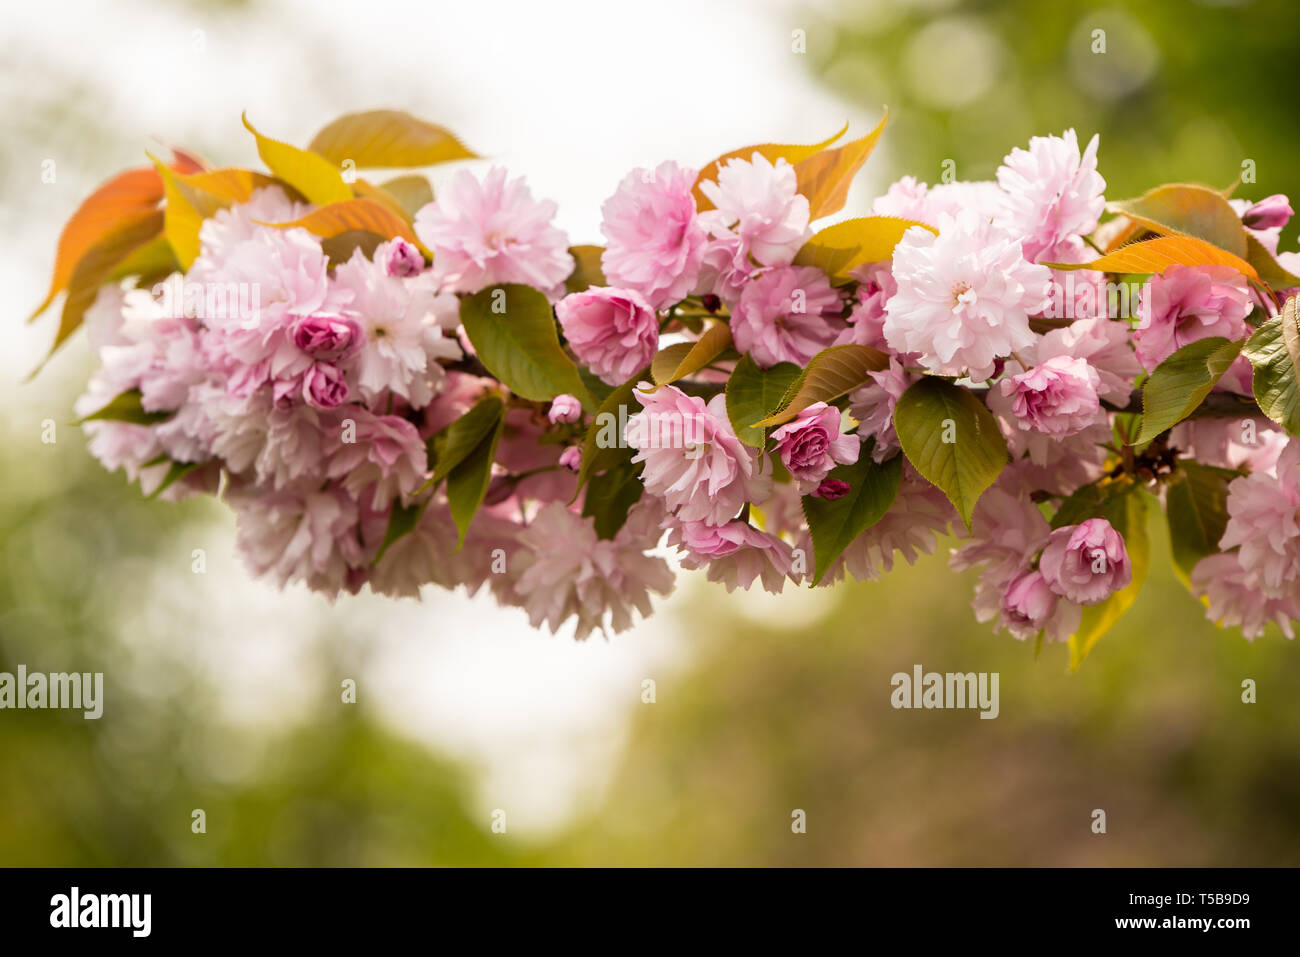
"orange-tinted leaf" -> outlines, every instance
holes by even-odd
[[[824,150],[842,137],[848,128],[847,122],[841,130],[823,142],[811,145],[761,144],[737,149],[722,155],[704,166],[697,177],[693,190],[698,210],[703,211],[714,208],[712,203],[699,188],[702,181],[716,179],[719,167],[731,159],[738,158],[749,160],[753,153],[757,152],[773,163],[782,158],[793,165]]]
[[[164,216],[162,210],[148,210],[129,214],[121,219],[113,229],[99,239],[81,256],[68,283],[68,295],[64,302],[59,327],[46,359],[30,375],[35,376],[58,347],[81,325],[86,309],[93,303],[101,286],[106,282],[116,266],[141,247],[151,243],[162,232]]]
[[[1254,266],[1242,259],[1205,241],[1188,236],[1168,236],[1129,244],[1088,263],[1077,264],[1061,263],[1043,263],[1051,267],[1064,270],[1088,269],[1116,273],[1161,273],[1170,266],[1225,265],[1237,270],[1253,280],[1260,277]]]
[[[355,198],[320,207],[299,219],[288,222],[264,224],[280,228],[301,227],[323,238],[331,238],[352,230],[360,230],[374,233],[386,239],[400,237],[412,243],[418,242],[409,223],[385,204],[366,198]]]
[[[231,168],[185,175],[174,172],[155,159],[156,167],[163,179],[165,192],[165,233],[182,267],[187,270],[200,253],[199,231],[204,220],[231,204],[247,201],[256,188],[274,183],[270,177],[244,169]]]
[[[852,280],[850,273],[859,266],[891,259],[894,248],[907,230],[915,226],[937,233],[934,228],[916,221],[886,216],[871,216],[846,220],[819,231],[801,248],[794,260],[795,265],[814,266],[826,272],[833,284],[842,284]]]
[[[795,168],[798,184],[798,192],[809,200],[812,221],[837,212],[845,205],[851,181],[876,146],[888,121],[888,109],[877,126],[868,135],[838,147],[821,151],[796,163]]]
[[[344,115],[318,132],[308,148],[340,167],[349,159],[359,168],[398,168],[426,166],[453,160],[474,158],[478,155],[467,148],[447,129],[398,110],[375,110]]]
[[[154,168],[135,168],[119,174],[100,186],[83,202],[64,227],[58,243],[53,274],[46,297],[29,318],[29,322],[38,317],[61,291],[66,288],[81,257],[96,243],[125,221],[152,211],[163,197],[163,181]]]
[[[1145,228],[1162,235],[1185,235],[1198,238],[1240,257],[1247,255],[1247,234],[1239,216],[1220,191],[1194,184],[1167,184],[1155,188],[1138,198],[1108,203],[1107,210],[1121,214]]]

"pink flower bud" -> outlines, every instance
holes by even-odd
[[[346,400],[349,391],[343,375],[337,367],[326,363],[318,362],[313,364],[303,378],[303,394],[306,401],[315,408],[326,409],[335,408]]]
[[[822,481],[812,495],[816,497],[828,500],[835,500],[843,497],[850,491],[851,487],[847,482],[840,480],[827,478]]]
[[[309,315],[293,320],[288,333],[295,346],[313,359],[334,361],[349,356],[362,346],[363,336],[360,327],[354,320],[332,315]]]
[[[1295,213],[1289,203],[1288,197],[1283,194],[1275,194],[1256,203],[1246,210],[1242,217],[1243,224],[1250,229],[1261,230],[1284,227]]]
[[[1078,603],[1088,605],[1097,604],[1129,584],[1132,575],[1131,564],[1123,538],[1105,518],[1093,518],[1076,525],[1061,527],[1052,532],[1042,553],[1039,567],[1048,584],[1055,593]]]
[[[424,258],[417,248],[412,243],[400,238],[395,238],[389,245],[384,263],[387,274],[393,277],[407,277],[416,275],[424,269]]]
[[[580,467],[582,455],[582,450],[580,446],[573,445],[565,448],[561,454],[559,460],[559,464],[564,467],[576,472]]]
[[[576,421],[581,417],[582,411],[581,403],[575,396],[566,393],[556,396],[552,401],[548,416],[550,423],[571,423]]]

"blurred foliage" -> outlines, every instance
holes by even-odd
[[[891,109],[886,176],[914,175],[921,181],[938,182],[948,159],[958,179],[991,179],[1005,154],[1031,137],[1076,128],[1083,143],[1095,132],[1101,133],[1099,160],[1110,200],[1131,197],[1163,182],[1194,181],[1224,188],[1236,180],[1246,159],[1255,160],[1257,183],[1242,185],[1240,196],[1255,199],[1279,192],[1300,197],[1300,168],[1294,162],[1300,135],[1294,116],[1292,62],[1300,43],[1300,20],[1293,0],[1116,0],[1058,3],[1029,0],[844,0],[840,4],[808,11],[807,59],[816,76],[840,94],[872,111],[887,103]],[[1293,248],[1294,225],[1284,234],[1283,249]],[[1093,52],[1103,38],[1106,52]]]

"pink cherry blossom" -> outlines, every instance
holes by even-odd
[[[550,200],[536,201],[522,178],[507,180],[506,170],[494,166],[481,181],[467,170],[459,170],[442,187],[436,200],[420,209],[415,218],[415,230],[421,241],[434,253],[432,272],[447,290],[470,294],[496,284],[515,283],[530,285],[558,298],[564,280],[573,272],[574,264],[566,234],[552,224],[557,206]]]
[[[1035,342],[1027,319],[1040,310],[1046,301],[1050,276],[1048,268],[1025,261],[1016,236],[963,211],[957,218],[941,216],[938,236],[918,226],[908,230],[895,248],[893,274],[899,289],[887,302],[883,331],[890,347],[899,352],[919,354],[921,365],[941,375],[967,375],[981,382],[993,374],[996,360]]]
[[[1032,429],[1047,435],[1062,437],[1075,434],[1095,423],[1101,410],[1097,392],[1100,381],[1098,374],[1086,360],[1064,356],[1055,356],[1027,371],[1003,380],[998,384],[1004,396],[1012,399],[1011,408],[1020,429]]]
[[[718,168],[715,180],[702,180],[700,189],[716,208],[701,214],[700,220],[715,237],[737,237],[740,243],[738,258],[753,257],[760,265],[788,265],[809,236],[810,207],[807,198],[799,194],[795,170],[785,159],[778,159],[775,164],[756,151],[750,159],[732,158]]]
[[[818,401],[800,412],[792,421],[773,430],[770,436],[784,465],[803,491],[813,491],[835,466],[856,463],[862,443],[855,435],[841,433],[842,415],[839,409]]]
[[[567,296],[556,305],[556,315],[566,339],[582,363],[609,385],[619,385],[647,366],[657,350],[659,329],[656,314],[641,294],[630,289],[593,287]]]
[[[1132,574],[1131,564],[1123,537],[1103,518],[1091,518],[1079,524],[1058,528],[1051,533],[1041,556],[1039,567],[1052,590],[1071,601],[1087,605],[1096,604],[1129,584]]]
[[[732,429],[722,393],[707,403],[668,384],[650,393],[648,384],[642,384],[634,394],[643,408],[628,419],[624,433],[627,444],[637,450],[632,462],[644,462],[642,479],[647,492],[664,500],[666,507],[682,521],[700,521],[717,525],[733,519],[745,503],[764,497],[771,483],[770,474],[762,471],[757,451],[741,443]]]
[[[1245,320],[1252,310],[1246,279],[1242,274],[1228,266],[1184,266],[1174,265],[1151,279],[1143,290],[1141,320],[1134,334],[1137,356],[1149,372],[1180,348],[1194,341],[1211,337],[1223,337],[1236,342],[1249,332]]]
[[[834,343],[842,325],[831,322],[843,310],[843,301],[822,271],[812,267],[777,267],[759,275],[746,285],[731,314],[731,327],[737,349],[749,353],[758,365],[765,368],[784,361],[804,365],[816,354]]]
[[[526,567],[515,585],[515,592],[535,628],[545,622],[554,632],[568,619],[576,618],[576,638],[583,641],[596,629],[620,632],[632,627],[634,611],[645,617],[652,613],[651,592],[667,595],[673,588],[673,577],[664,559],[647,554],[661,537],[656,510],[645,505],[636,507],[613,539],[599,539],[591,518],[584,517],[557,502],[544,506],[518,538],[524,552],[519,558]]]
[[[791,547],[779,538],[755,528],[746,521],[733,521],[718,525],[689,521],[677,523],[669,520],[668,544],[676,546],[683,552],[682,567],[692,570],[705,567],[707,580],[724,584],[729,592],[738,587],[747,591],[756,579],[760,580],[764,589],[771,593],[781,593],[787,577],[792,575]]]
[[[1033,262],[1046,252],[1050,261],[1065,261],[1049,255],[1055,247],[1079,236],[1093,232],[1105,207],[1105,181],[1097,171],[1098,138],[1095,134],[1081,154],[1075,130],[1069,128],[1062,136],[1031,137],[1028,151],[1016,147],[1006,158],[997,172],[998,183],[1005,192],[1006,221],[1017,233],[1025,237],[1023,254]]]
[[[639,292],[654,309],[662,309],[685,298],[695,287],[709,236],[697,219],[693,188],[698,172],[666,161],[654,169],[636,169],[626,176],[615,193],[602,206],[603,221],[601,229],[608,242],[601,258],[603,271],[610,283]]]

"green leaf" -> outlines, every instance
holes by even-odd
[[[1298,298],[1293,296],[1284,306],[1281,314],[1265,322],[1248,340],[1242,351],[1254,366],[1253,390],[1256,401],[1264,414],[1287,430],[1291,435],[1300,435],[1300,389],[1297,385],[1297,370],[1300,364],[1296,357],[1300,347],[1292,346],[1300,337]]]
[[[1239,257],[1247,256],[1247,234],[1240,217],[1220,191],[1194,184],[1167,184],[1154,188],[1138,198],[1107,203],[1107,211],[1124,215],[1152,231],[1164,235],[1191,235]]]
[[[195,462],[185,463],[172,461],[168,471],[160,484],[147,498],[156,499],[168,488],[177,481],[207,463]]]
[[[795,265],[813,266],[824,271],[835,286],[850,282],[854,279],[849,273],[861,266],[891,259],[896,245],[909,228],[917,226],[938,234],[934,228],[918,221],[886,216],[870,216],[846,220],[820,230],[800,249],[794,260]]]
[[[726,385],[726,405],[729,419],[736,434],[745,445],[761,448],[766,440],[766,430],[755,425],[780,407],[781,401],[800,375],[801,370],[794,363],[784,362],[762,370],[747,352],[736,364]]]
[[[425,484],[425,488],[434,488],[456,467],[463,462],[500,423],[504,415],[505,405],[501,397],[496,395],[486,395],[461,416],[442,429],[428,440],[427,446],[429,462],[432,468],[432,476]]]
[[[141,392],[136,388],[121,393],[100,409],[78,420],[76,424],[94,421],[113,421],[145,426],[154,425],[169,419],[174,415],[175,411],[166,411],[150,412],[143,409]]]
[[[1076,671],[1098,641],[1122,616],[1136,599],[1141,590],[1149,569],[1150,553],[1146,527],[1147,503],[1141,491],[1136,488],[1117,498],[1107,517],[1115,529],[1124,537],[1132,568],[1132,579],[1130,584],[1097,605],[1084,607],[1079,627],[1069,641],[1070,670]]]
[[[1178,474],[1166,486],[1166,514],[1175,566],[1186,583],[1198,561],[1219,551],[1218,543],[1224,532],[1228,518],[1226,503],[1228,483],[1238,474],[1229,470],[1205,466],[1181,459]]]
[[[829,403],[871,382],[869,372],[887,369],[890,361],[885,354],[871,347],[853,344],[831,346],[815,355],[788,390],[777,411],[754,424],[759,427],[779,425],[789,421],[806,408],[818,402]]]
[[[983,403],[970,392],[945,379],[927,376],[912,384],[898,401],[894,417],[895,429],[903,450],[909,461],[923,477],[942,490],[955,507],[969,530],[974,509],[981,495],[996,479],[1007,463],[1008,455],[1005,441],[995,419]]]
[[[551,306],[542,293],[528,286],[514,284],[491,287],[461,301],[462,324],[483,364],[514,393],[532,401],[548,401],[563,393],[574,394],[590,409],[592,402],[575,363],[561,348]]]
[[[322,239],[321,246],[331,268],[348,261],[358,249],[366,259],[372,259],[375,250],[386,238],[368,230],[348,230],[335,236]]]
[[[893,503],[901,482],[902,456],[897,455],[882,464],[875,463],[870,456],[871,442],[862,446],[857,463],[838,466],[829,473],[828,478],[844,481],[849,484],[849,492],[839,499],[829,500],[809,495],[802,498],[803,511],[811,532],[815,561],[814,586],[818,584],[847,546],[859,535],[882,518]]]
[[[575,263],[575,270],[565,281],[566,291],[571,294],[584,291],[593,286],[605,286],[606,282],[601,263],[604,247],[593,245],[577,245],[569,248],[569,253],[573,256]]]
[[[580,491],[593,475],[617,467],[631,459],[636,453],[624,442],[623,429],[628,418],[640,411],[641,407],[634,397],[636,386],[647,378],[649,371],[648,366],[616,388],[601,402],[585,435],[578,475],[577,487]]]
[[[660,351],[651,363],[651,375],[656,385],[663,385],[694,374],[713,362],[732,345],[732,337],[729,325],[724,322],[712,321],[697,341],[673,344]]]
[[[383,109],[347,114],[327,125],[312,139],[309,149],[339,167],[350,159],[357,168],[405,168],[426,166],[453,160],[476,158],[477,154],[469,150],[449,131],[443,127],[417,118],[403,111]]]
[[[253,127],[244,114],[243,125],[255,136],[259,156],[273,174],[291,186],[310,202],[321,205],[344,201],[353,197],[353,191],[343,179],[337,164],[314,151],[301,149],[264,136]]]
[[[394,501],[383,541],[371,564],[377,565],[391,545],[415,530],[429,503],[427,497],[423,502],[404,505],[400,500]]]
[[[1190,415],[1200,404],[1236,359],[1242,347],[1242,342],[1232,342],[1220,336],[1195,341],[1179,349],[1160,363],[1143,385],[1143,409],[1139,434],[1132,444],[1145,444]]]
[[[490,483],[492,465],[500,438],[504,430],[505,421],[503,416],[492,431],[484,437],[463,460],[448,472],[446,492],[451,514],[459,530],[458,549],[463,545],[469,525],[484,499]]]
[[[629,511],[640,499],[644,489],[640,477],[643,465],[627,460],[592,478],[587,486],[582,515],[594,518],[594,526],[600,539],[613,539],[626,522]]]
[[[1104,478],[1098,481],[1080,487],[1058,506],[1050,525],[1054,529],[1077,524],[1094,517],[1105,517],[1110,520],[1114,504],[1125,496],[1131,488],[1131,484],[1118,485],[1114,479]],[[1122,517],[1122,513],[1116,513],[1118,517]]]

